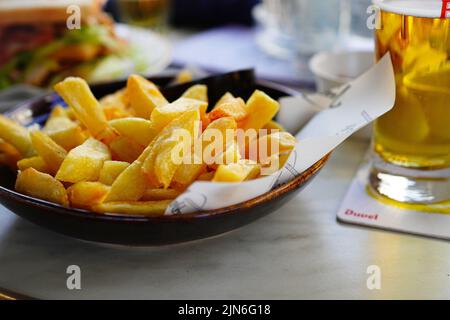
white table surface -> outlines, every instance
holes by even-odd
[[[27,222],[0,207],[0,287],[38,298],[60,298],[77,299],[81,298],[192,299],[276,299],[353,298],[450,298],[450,246],[448,242],[340,224],[336,220],[336,211],[367,148],[367,142],[350,140],[338,149],[322,172],[305,190],[280,210],[250,225],[220,237],[186,244],[161,247],[139,248],[104,246],[80,241],[56,234]],[[80,265],[82,273],[82,290],[69,291],[66,287],[66,267],[73,264]],[[378,265],[381,269],[381,290],[369,290],[366,285],[368,265]]]

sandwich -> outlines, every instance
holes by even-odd
[[[105,0],[0,0],[0,90],[15,84],[22,83],[43,87],[47,87],[69,76],[77,76],[92,79],[94,73],[97,80],[110,77],[106,66],[115,64],[104,62],[108,59],[125,57],[130,54],[130,49],[126,42],[116,35],[112,19],[102,9]]]

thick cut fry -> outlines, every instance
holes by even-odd
[[[257,178],[261,173],[261,165],[254,161],[246,159],[242,159],[238,161],[238,164],[242,164],[247,166],[249,167],[249,171],[245,179],[246,180],[252,180]]]
[[[174,152],[184,141],[178,141],[177,137],[181,133],[187,133],[190,138],[191,145],[197,130],[196,126],[200,118],[199,109],[186,110],[181,116],[180,116],[168,124],[158,135],[149,146],[149,153],[144,162],[142,167],[143,171],[148,177],[151,184],[155,186],[162,185],[165,189],[169,186],[176,171],[180,164],[173,161],[174,157]],[[189,144],[189,149],[192,147]]]
[[[172,185],[178,190],[184,190],[189,185],[197,179],[197,177],[206,171],[207,166],[204,161],[205,160],[203,152],[214,142],[209,140],[213,129],[215,132],[223,137],[223,142],[222,147],[225,148],[226,141],[225,140],[227,130],[236,130],[237,124],[233,118],[229,117],[224,117],[211,122],[199,138],[202,146],[201,154],[194,154],[195,149],[192,156],[199,160],[195,162],[193,158],[191,163],[183,163],[177,170],[173,178]]]
[[[85,209],[89,209],[93,206],[102,203],[107,194],[109,190],[109,187],[99,182],[86,182],[82,181],[74,184],[67,189],[70,204],[73,207]]]
[[[227,102],[231,101],[236,98],[229,92],[226,92],[217,102],[214,108],[215,108],[220,105]]]
[[[262,129],[266,129],[267,130],[267,134],[270,134],[278,131],[282,132],[286,131],[283,127],[282,125],[277,122],[272,120],[265,125],[264,125]]]
[[[177,198],[181,193],[181,192],[174,189],[147,189],[144,194],[140,201],[152,201],[165,200],[169,200]]]
[[[122,118],[130,117],[132,115],[129,112],[120,108],[111,106],[105,106],[107,107],[103,107],[103,111],[107,120],[121,119]]]
[[[55,116],[50,118],[46,123],[42,131],[47,134],[59,145],[68,151],[80,145],[87,139],[86,135],[78,124],[67,117],[57,117]]]
[[[205,163],[201,162],[202,163],[184,163],[179,166],[175,173],[171,184],[175,190],[184,190],[202,174],[206,171],[207,167]]]
[[[128,79],[127,85],[127,89],[130,107],[134,112],[137,117],[141,117],[147,119],[149,119],[152,112],[154,108],[163,105],[168,104],[168,102],[156,86],[156,85],[141,76],[137,75],[131,75]]]
[[[55,89],[57,92],[74,111],[79,121],[85,125],[93,137],[106,143],[108,143],[114,139],[117,135],[112,127],[110,127],[104,114],[102,107],[92,93],[87,83],[81,78],[70,77],[55,85]]]
[[[15,187],[16,191],[23,193],[27,195],[59,204],[67,207],[69,204],[67,193],[62,183],[58,181],[49,174],[39,172],[31,167],[18,174]]]
[[[90,138],[81,145],[71,150],[65,159],[56,175],[56,178],[61,181],[75,183],[83,181],[97,181],[99,177],[100,171],[102,169],[104,161],[111,160],[111,156],[107,146],[99,141],[92,138]]]
[[[99,103],[105,108],[110,107],[114,107],[122,110],[126,110],[128,108],[129,104],[128,94],[126,88],[122,88],[124,89],[119,90],[114,93],[105,96],[99,100]]]
[[[49,136],[44,133],[39,131],[35,131],[30,134],[34,148],[38,154],[45,162],[52,175],[53,175],[58,171],[60,167],[67,155],[67,151],[50,138]]]
[[[17,163],[22,157],[22,156],[18,150],[12,145],[1,139],[0,140],[0,165],[3,164],[11,168],[12,169],[16,169],[17,167]]]
[[[175,80],[174,81],[175,84],[179,84],[186,83],[192,81],[193,81],[194,77],[192,72],[188,69],[184,69],[177,73]]]
[[[50,113],[49,117],[47,121],[47,122],[51,119],[55,117],[64,117],[69,118],[69,116],[66,109],[60,105],[59,104],[55,106],[54,106],[51,112]]]
[[[240,98],[232,98],[230,99],[226,99],[226,101],[216,106],[208,115],[210,120],[214,120],[223,117],[230,117],[234,118],[238,122],[244,120],[247,116],[246,106],[244,101]]]
[[[148,189],[148,181],[144,174],[142,170],[142,163],[148,155],[150,151],[150,145],[144,151],[139,158],[135,161],[122,172],[115,180],[111,187],[111,189],[106,198],[104,202],[119,201],[136,201],[140,199],[144,194],[146,189]]]
[[[136,201],[140,199],[143,195],[148,187],[148,183],[146,178],[142,171],[142,161],[137,160],[129,166],[116,178],[111,187],[111,189],[106,198],[104,202],[119,201]]]
[[[213,178],[215,174],[215,171],[209,171],[211,172],[206,172],[200,175],[197,179],[199,181],[211,181]]]
[[[153,126],[151,122],[142,118],[132,117],[126,118],[113,120],[109,122],[112,127],[118,131],[120,135],[130,138],[134,140],[144,147],[148,146],[153,139],[157,135],[157,130]]]
[[[258,146],[259,150],[258,155],[258,162],[264,164],[268,163],[271,156],[289,152],[295,148],[296,140],[290,133],[277,131],[268,135],[262,136],[258,139]],[[251,160],[256,160],[255,158]]]
[[[6,142],[12,145],[20,152],[23,157],[28,157],[34,155],[34,151],[29,133],[27,129],[14,121],[0,114],[0,138]]]
[[[289,158],[291,152],[284,152],[286,153],[279,154],[275,154],[267,158],[264,163],[261,163],[261,165],[264,170],[265,171],[260,173],[264,175],[269,175],[281,169],[285,164]]]
[[[259,130],[265,125],[272,120],[273,117],[275,116],[279,109],[279,103],[270,97],[262,91],[256,90],[249,99],[246,104],[246,111],[248,115],[242,126],[243,130],[252,129]]]
[[[241,182],[245,180],[250,176],[257,176],[259,173],[259,165],[255,162],[245,161],[241,161],[237,163],[232,163],[225,165],[220,165],[217,170],[212,181],[215,182]]]
[[[238,162],[241,158],[241,156],[238,144],[234,142],[230,144],[225,148],[227,149],[221,153],[220,153],[208,162],[208,167],[215,170],[217,169],[219,165],[234,163]]]
[[[207,103],[202,101],[191,99],[185,98],[181,98],[171,103],[155,108],[152,113],[151,116],[152,125],[159,130],[163,128],[173,120],[177,118],[189,110],[199,110],[201,119],[206,118]]]
[[[196,100],[199,100],[207,103],[208,101],[207,91],[207,87],[208,86],[199,84],[197,85],[191,86],[190,88],[185,91],[182,95],[183,98],[188,98]]]
[[[17,162],[17,168],[22,171],[23,171],[29,168],[32,168],[40,172],[47,173],[51,173],[51,171],[42,157],[38,156],[33,156],[35,157],[26,158],[21,160]]]
[[[134,140],[128,137],[120,136],[110,143],[111,154],[113,159],[119,161],[124,161],[130,163],[136,160],[143,151],[145,146],[140,145]]]
[[[171,202],[171,200],[162,200],[160,201],[140,201],[118,202],[105,202],[101,204],[97,205],[92,208],[94,212],[103,213],[113,213],[129,215],[148,216],[160,216],[164,215],[166,209]]]
[[[119,161],[112,161],[108,160],[106,161],[105,161],[99,175],[99,181],[100,183],[111,186],[116,179],[130,164],[131,163]]]

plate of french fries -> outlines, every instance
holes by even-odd
[[[152,81],[138,75],[132,75],[118,87],[117,82],[112,85],[90,86],[81,78],[69,77],[55,85],[55,92],[31,101],[0,117],[0,202],[14,213],[49,229],[81,239],[119,244],[148,245],[175,243],[204,238],[223,233],[249,223],[275,210],[302,188],[320,169],[326,162],[327,156],[292,180],[263,195],[245,202],[214,210],[202,210],[187,214],[167,214],[167,207],[194,184],[200,182],[216,184],[237,184],[263,177],[279,170],[287,160],[296,143],[296,138],[275,121],[279,107],[278,98],[295,94],[291,89],[255,81],[252,71],[242,71],[212,77],[175,86],[159,87],[158,79]]]

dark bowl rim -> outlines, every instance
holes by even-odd
[[[277,197],[296,189],[302,185],[304,181],[308,179],[315,174],[325,165],[331,154],[331,152],[293,179],[259,196],[237,204],[213,210],[198,211],[193,213],[155,216],[132,215],[108,213],[97,213],[92,211],[64,206],[51,202],[32,197],[4,187],[0,185],[0,194],[3,198],[5,196],[14,201],[24,201],[34,206],[40,207],[48,211],[48,209],[62,211],[67,214],[74,216],[79,216],[85,218],[90,218],[96,220],[102,220],[126,222],[132,221],[137,222],[179,221],[188,220],[198,218],[205,218],[220,215],[238,213],[242,213],[242,210],[247,210],[270,201]]]
[[[120,222],[148,222],[155,223],[164,221],[168,222],[185,221],[195,219],[201,219],[223,215],[240,214],[244,211],[249,210],[259,205],[269,202],[275,198],[283,195],[298,188],[307,180],[318,172],[325,164],[329,158],[332,152],[330,152],[304,171],[294,178],[267,192],[259,196],[243,202],[217,209],[193,212],[194,213],[154,216],[134,215],[107,213],[98,213],[88,210],[63,206],[58,204],[26,195],[0,185],[0,198],[6,197],[14,201],[24,201],[30,205],[40,207],[46,211],[56,211],[67,214],[71,216],[86,218],[94,220],[102,220]],[[290,96],[298,95],[300,93],[294,89],[278,84],[271,82],[258,80],[255,84],[260,85],[283,92]],[[6,114],[25,108],[38,101],[46,99],[55,93],[50,92],[26,101],[5,113]]]

